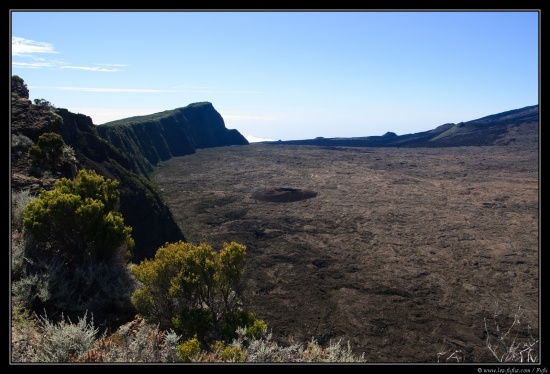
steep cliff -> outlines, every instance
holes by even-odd
[[[148,176],[159,162],[175,157],[194,153],[196,149],[234,145],[247,145],[248,141],[237,130],[227,129],[221,116],[209,102],[191,104],[185,107],[145,116],[133,117],[104,124],[96,127],[100,136],[128,156],[131,161],[130,169]]]
[[[11,186],[14,191],[28,189],[35,193],[42,189],[51,189],[58,178],[71,176],[61,172],[38,175],[33,171],[27,148],[37,141],[40,135],[47,132],[59,133],[66,144],[73,148],[78,168],[92,169],[106,177],[120,182],[120,212],[124,215],[125,223],[133,228],[132,234],[135,244],[133,262],[153,257],[157,249],[167,242],[185,241],[185,237],[169,209],[148,179],[148,175],[159,162],[174,157],[193,153],[198,148],[249,144],[238,131],[226,129],[222,117],[210,103],[198,103],[181,108],[147,116],[130,118],[99,126],[94,125],[90,117],[82,114],[76,114],[64,109],[55,108],[46,102],[41,105],[33,104],[29,99],[28,89],[21,78],[12,76],[11,129],[12,145],[10,154]]]
[[[163,201],[153,185],[138,171],[133,171],[131,159],[133,156],[126,155],[124,151],[114,146],[100,136],[90,117],[80,114],[72,113],[65,109],[57,109],[56,113],[62,117],[63,123],[61,134],[66,144],[74,148],[82,168],[91,169],[110,179],[118,180],[120,184],[120,206],[119,211],[123,214],[126,224],[133,228],[132,235],[135,242],[133,261],[138,262],[146,258],[152,258],[158,248],[166,243],[186,239],[174,219],[170,210]]]

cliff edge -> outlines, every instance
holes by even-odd
[[[94,125],[90,117],[79,113],[74,113],[62,108],[56,108],[44,99],[34,103],[29,100],[29,92],[22,78],[12,76],[11,121],[10,179],[12,191],[28,190],[37,195],[42,189],[53,189],[57,179],[74,177],[78,169],[89,169],[120,183],[120,210],[127,224],[133,228],[132,235],[135,245],[132,261],[137,263],[146,258],[153,258],[157,249],[167,242],[185,241],[185,237],[169,209],[148,177],[159,162],[174,157],[190,154],[201,148],[248,144],[247,140],[236,130],[226,129],[222,117],[210,103],[197,103],[181,108],[150,115],[125,119],[98,126]],[[74,161],[55,170],[41,170],[32,165],[28,150],[43,133],[58,133],[63,139],[64,143],[74,150]]]

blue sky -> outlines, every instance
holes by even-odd
[[[235,128],[251,141],[307,139],[317,137],[347,137],[382,135],[390,130],[399,135],[429,130],[448,122],[457,123],[539,103],[540,46],[539,31],[540,14],[537,10],[513,11],[283,11],[279,12],[191,11],[148,12],[144,11],[43,11],[13,10],[11,14],[11,74],[22,77],[30,90],[30,99],[41,98],[51,102],[54,106],[90,116],[96,125],[114,120],[184,107],[191,103],[209,101],[222,116],[227,128]]]

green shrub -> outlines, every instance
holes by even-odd
[[[211,310],[202,308],[185,308],[171,318],[171,325],[184,336],[197,336],[201,341],[205,341],[212,335],[213,323],[215,316]]]
[[[134,245],[131,235],[132,228],[124,225],[124,220],[121,214],[115,210],[119,202],[118,182],[107,180],[93,171],[81,170],[74,180],[63,178],[57,182],[54,190],[41,192],[38,199],[31,201],[25,208],[23,220],[24,229],[38,244],[42,250],[47,250],[59,254],[70,262],[86,259],[101,260],[108,260],[122,253],[128,260]]]
[[[178,356],[182,362],[191,362],[199,355],[201,351],[199,342],[196,336],[178,345]]]
[[[181,242],[169,243],[158,249],[153,260],[148,259],[133,267],[132,271],[142,286],[132,294],[132,301],[140,313],[147,319],[164,327],[174,327],[186,336],[197,335],[200,340],[204,342],[219,340],[221,338],[229,339],[228,332],[233,334],[240,321],[253,323],[254,317],[241,310],[242,277],[246,263],[246,246],[233,242],[229,244],[225,243],[221,251],[216,252],[207,244],[197,245]]]
[[[50,312],[82,313],[88,309],[100,318],[135,311],[129,299],[135,287],[135,281],[129,269],[129,260],[133,241],[130,227],[124,226],[122,214],[114,210],[118,205],[118,182],[106,180],[94,172],[82,170],[74,180],[63,178],[57,182],[54,190],[41,192],[38,198],[31,201],[25,206],[23,217],[23,237],[16,240],[14,263],[16,272],[12,281],[12,297],[26,307],[35,311],[46,309]]]
[[[239,347],[229,346],[230,347],[225,347],[222,351],[221,357],[224,362],[246,362],[247,358],[247,353],[245,349]]]
[[[87,261],[78,263],[74,263],[69,266],[58,255],[39,259],[28,259],[23,273],[18,274],[18,278],[12,280],[12,300],[21,303],[26,307],[35,311],[45,309],[52,314],[61,311],[71,315],[79,314],[86,310],[90,310],[101,320],[109,318],[115,320],[129,316],[135,312],[130,301],[131,293],[135,285],[128,268],[114,262]]]
[[[235,311],[228,313],[224,316],[224,325],[222,333],[222,337],[227,341],[237,338],[237,328],[243,327],[247,329],[247,337],[262,336],[265,331],[263,330],[267,330],[267,326],[264,321],[255,319],[257,318],[253,313],[243,310],[235,310]]]
[[[73,148],[65,144],[61,135],[54,132],[48,132],[39,136],[37,144],[29,147],[29,156],[31,160],[33,173],[39,175],[45,171],[64,174],[64,176],[74,177],[75,176],[78,163]],[[55,113],[51,113],[51,120],[57,127],[61,127],[62,123],[62,118]],[[19,148],[25,144],[17,144]],[[23,139],[14,139],[18,141]]]
[[[34,104],[35,105],[43,107],[50,109],[54,109],[55,107],[52,103],[44,99],[38,98],[37,98],[33,100]]]
[[[258,339],[265,335],[267,331],[267,325],[264,321],[260,320],[254,320],[252,325],[247,327],[247,337],[252,339],[256,338]]]
[[[37,143],[29,148],[29,155],[33,164],[39,166],[49,168],[54,171],[60,163],[63,152],[63,147],[65,144],[61,135],[54,133],[45,133],[39,136]]]

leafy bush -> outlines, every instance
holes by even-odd
[[[73,148],[65,144],[60,134],[49,132],[39,136],[37,143],[29,148],[29,153],[35,174],[39,174],[37,170],[49,170],[54,172],[58,172],[68,168],[71,177],[74,176],[77,164],[75,153]],[[62,121],[61,117],[56,114],[52,114],[54,121]]]
[[[29,148],[29,155],[34,165],[38,165],[48,167],[53,170],[60,161],[62,154],[62,146],[65,144],[61,135],[54,133],[45,133],[40,135],[36,145]]]
[[[135,287],[135,280],[130,272],[128,260],[133,243],[131,228],[124,226],[123,216],[115,210],[118,204],[118,182],[106,180],[94,172],[82,170],[74,180],[64,178],[58,181],[54,190],[41,192],[38,198],[31,201],[25,206],[23,216],[23,237],[15,241],[14,263],[17,273],[12,272],[12,297],[26,307],[35,311],[46,309],[52,312],[80,313],[89,310],[99,317],[134,311],[130,300],[131,294]]]
[[[174,326],[178,331],[189,337],[196,335],[200,341],[205,342],[223,339],[231,339],[237,327],[252,325],[255,319],[254,315],[241,310],[242,277],[246,263],[246,255],[245,246],[234,242],[229,244],[225,243],[221,251],[216,252],[207,244],[194,245],[180,241],[176,243],[169,243],[158,249],[153,260],[146,259],[131,269],[133,273],[141,284],[140,288],[133,293],[132,300],[136,308],[145,318],[166,328]]]
[[[223,362],[246,362],[247,358],[247,352],[246,350],[239,347],[231,346],[224,348],[221,353],[221,358]]]
[[[178,345],[178,353],[179,357],[182,362],[191,362],[198,356],[201,351],[199,342],[196,335],[194,337]]]
[[[115,210],[119,202],[118,182],[108,180],[92,171],[81,170],[74,180],[63,178],[57,182],[54,190],[41,192],[38,198],[27,205],[24,212],[23,223],[26,234],[31,235],[40,248],[60,255],[70,262],[86,259],[99,260],[109,260],[122,253],[127,260],[130,255],[134,245],[131,235],[131,227],[124,226],[124,220],[121,214]]]
[[[42,309],[46,309],[52,313],[62,311],[68,314],[79,314],[86,310],[92,310],[100,319],[109,318],[116,320],[131,315],[134,311],[130,301],[131,292],[135,284],[128,268],[116,263],[89,261],[73,264],[69,268],[59,256],[51,256],[51,258],[34,259],[32,263],[30,258],[25,265],[25,271],[12,281],[12,299],[35,311]]]
[[[41,106],[50,109],[54,109],[55,107],[52,103],[44,99],[38,98],[37,98],[33,100],[34,104],[34,105]]]
[[[237,329],[243,327],[247,327],[248,338],[262,336],[267,328],[267,326],[265,322],[256,318],[255,314],[244,310],[237,310],[233,312],[227,313],[224,317],[224,327],[221,335],[227,340],[231,340],[237,338]]]

